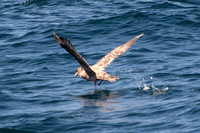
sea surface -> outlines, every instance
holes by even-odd
[[[0,133],[118,133],[139,133],[143,132],[147,133],[200,133],[200,2],[196,0],[77,0],[34,0],[27,2],[20,0],[0,0]],[[133,38],[143,32],[144,36],[138,39],[136,43],[124,54],[120,56],[104,70],[112,75],[119,75],[119,80],[115,82],[104,82],[98,87],[99,93],[93,93],[94,89],[94,83],[78,77],[74,77],[75,70],[80,66],[73,56],[60,47],[53,36],[53,32],[70,40],[76,49],[86,60],[90,65],[94,64],[111,50]]]

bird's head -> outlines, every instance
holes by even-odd
[[[79,67],[79,69],[78,67],[74,76],[75,78],[78,74],[80,77],[81,70],[82,72],[82,67]]]

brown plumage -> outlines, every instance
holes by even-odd
[[[136,40],[142,36],[143,36],[143,33],[137,36],[126,43],[116,48],[110,52],[101,59],[94,65],[93,66],[89,66],[87,62],[85,60],[74,48],[70,41],[65,38],[61,37],[58,37],[53,31],[53,34],[57,42],[68,52],[72,55],[74,56],[81,66],[81,67],[78,68],[75,74],[75,78],[78,74],[81,77],[86,79],[90,81],[94,81],[95,85],[95,91],[96,89],[96,83],[99,79],[100,80],[102,81],[107,80],[111,82],[114,82],[119,79],[118,76],[114,76],[107,74],[109,73],[104,72],[104,69],[116,58],[120,55],[126,52],[136,41]]]

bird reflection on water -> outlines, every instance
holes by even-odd
[[[108,113],[111,112],[122,110],[120,107],[120,103],[119,105],[118,102],[113,102],[111,101],[119,96],[120,95],[116,92],[112,92],[106,89],[101,89],[96,92],[92,92],[87,94],[80,95],[78,98],[82,99],[84,101],[83,105],[84,103],[84,113],[88,114],[90,112],[91,112],[91,108],[93,108],[92,110],[94,109],[96,113],[95,114],[98,112]],[[88,107],[90,111],[89,112],[87,111],[88,109]]]
[[[86,94],[81,95],[80,97],[83,99],[98,99],[102,100],[105,99],[103,100],[107,99],[111,99],[115,97],[115,95],[110,93],[110,91],[106,89],[99,89],[99,90]]]

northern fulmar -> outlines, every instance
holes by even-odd
[[[118,47],[111,51],[97,62],[95,65],[89,66],[89,65],[83,57],[77,52],[73,46],[70,41],[65,38],[61,37],[58,37],[53,31],[53,34],[57,42],[68,52],[75,57],[75,58],[79,63],[81,66],[76,70],[75,77],[78,75],[83,78],[90,81],[93,81],[95,85],[95,91],[97,91],[96,85],[96,81],[101,80],[100,85],[102,81],[106,80],[112,82],[114,82],[119,79],[118,76],[114,76],[110,75],[103,70],[116,58],[124,53],[135,43],[137,39],[144,35],[143,33],[139,35],[122,45]]]

